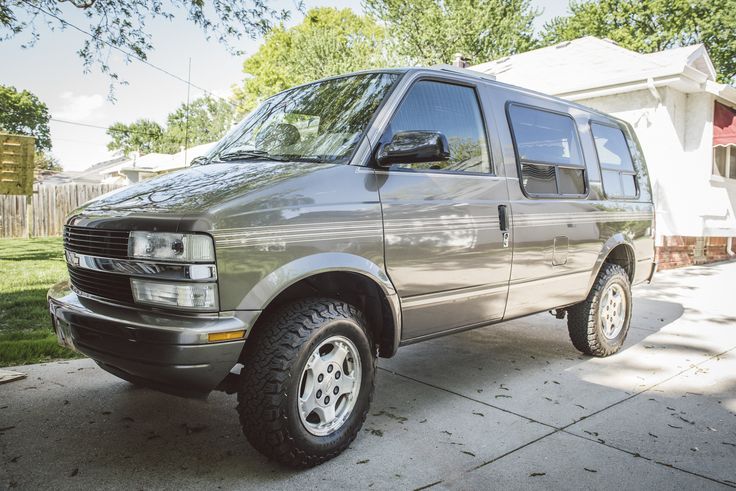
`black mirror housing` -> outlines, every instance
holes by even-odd
[[[210,160],[205,156],[200,156],[196,157],[190,161],[189,166],[194,166],[207,164]]]
[[[395,133],[390,143],[382,144],[376,154],[376,161],[379,166],[386,167],[394,164],[405,163],[418,163],[442,161],[450,160],[450,150],[448,141],[444,134],[434,131],[420,131],[404,131]]]

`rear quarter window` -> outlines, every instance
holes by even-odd
[[[614,198],[635,198],[639,195],[636,181],[636,174],[630,150],[625,136],[621,128],[599,123],[591,122],[591,129],[594,139],[597,156],[601,170],[603,189],[607,197]]]

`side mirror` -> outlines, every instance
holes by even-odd
[[[399,163],[418,163],[442,161],[450,160],[450,150],[448,141],[443,133],[431,131],[403,131],[395,134],[390,143],[381,145],[376,154],[376,161],[379,166],[386,167]]]

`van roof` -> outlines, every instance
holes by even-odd
[[[465,68],[461,68],[449,65],[436,65],[431,67],[400,67],[363,70],[328,77],[300,85],[307,85],[318,82],[362,74],[375,73],[397,73],[401,74],[414,73],[453,75],[479,82],[500,87],[549,101],[558,102],[599,117],[604,120],[611,121],[630,128],[630,124],[622,119],[581,104],[561,98],[526,88],[498,81],[491,75]]]
[[[457,75],[488,84],[496,86],[542,99],[561,103],[599,117],[605,120],[614,121],[625,126],[629,126],[627,122],[608,114],[587,106],[565,99],[547,94],[520,86],[510,84],[496,80],[493,76],[469,69],[456,67],[448,65],[438,65],[430,67],[415,67],[404,69],[405,72],[414,71],[419,72],[451,74]]]

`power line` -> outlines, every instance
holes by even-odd
[[[125,50],[101,38],[97,37],[91,33],[69,22],[55,14],[46,10],[39,6],[33,4],[27,0],[19,0],[27,5],[45,14],[58,20],[62,25],[70,27],[94,39],[97,39],[104,44],[122,53],[131,58],[135,59],[144,64],[194,88],[200,90],[207,95],[220,99],[235,107],[236,105],[227,99],[217,95],[212,92],[189,81],[171,72],[148,61],[135,54]]]
[[[66,124],[99,129],[108,131],[115,132],[130,134],[132,133],[144,135],[152,137],[161,137],[163,134],[147,132],[139,130],[131,129],[122,129],[97,125],[81,122],[72,121],[54,118],[50,118],[50,121]]]

